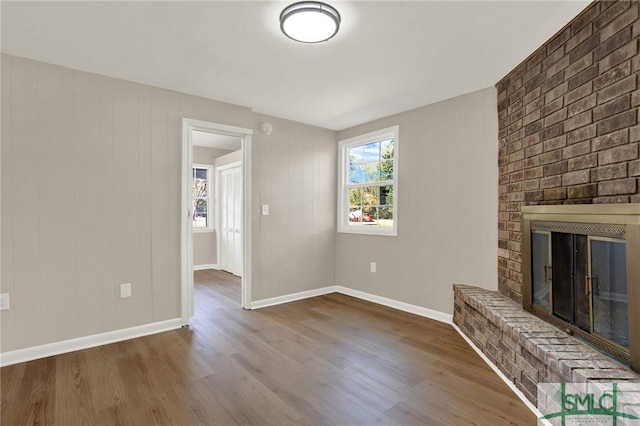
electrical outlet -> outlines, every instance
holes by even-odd
[[[262,215],[264,216],[268,216],[269,214],[269,205],[267,204],[263,204],[262,207]]]
[[[125,283],[120,285],[120,298],[128,298],[132,297],[131,283]]]
[[[372,273],[376,273],[377,271],[377,267],[376,262],[371,262],[370,265],[370,272]]]
[[[1,294],[0,295],[0,310],[6,310],[10,309],[10,302],[9,293],[3,293]]]

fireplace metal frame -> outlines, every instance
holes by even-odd
[[[560,205],[526,206],[521,207],[522,219],[522,247],[523,309],[532,313],[568,332],[576,335],[631,366],[634,371],[640,372],[640,204],[596,204],[592,205]],[[587,333],[577,327],[554,316],[533,304],[531,276],[531,221],[537,221],[567,223],[569,227],[573,224],[603,224],[612,225],[609,235],[617,233],[626,240],[628,309],[629,333],[629,349],[623,348],[606,339],[595,334]]]

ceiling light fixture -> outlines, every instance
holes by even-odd
[[[329,5],[321,2],[313,1],[302,1],[290,5],[284,9],[280,15],[280,26],[283,33],[288,37],[296,41],[306,43],[316,43],[326,41],[335,36],[338,31],[341,20],[340,15],[336,9]]]

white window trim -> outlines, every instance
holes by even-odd
[[[192,227],[193,233],[200,233],[213,232],[215,231],[214,224],[214,216],[212,187],[213,183],[213,177],[214,169],[213,165],[193,163],[192,166],[192,170],[195,168],[203,169],[207,169],[207,214],[208,226],[204,228],[200,228]],[[192,178],[190,187],[193,188],[193,171],[192,174]]]
[[[344,233],[388,236],[397,236],[398,220],[398,169],[399,147],[399,126],[396,125],[391,127],[387,128],[339,141],[338,164],[338,173],[337,232]],[[349,147],[382,140],[390,138],[394,138],[394,154],[393,165],[394,169],[393,178],[394,195],[393,214],[393,227],[373,226],[350,226],[348,220],[349,201],[348,198],[347,181],[348,177],[346,172],[348,159],[346,154]]]

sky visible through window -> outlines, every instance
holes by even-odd
[[[356,146],[349,148],[348,152],[349,158],[349,184],[354,184],[372,182],[385,181],[393,179],[393,139],[384,140]]]
[[[393,172],[394,142],[393,138],[348,147],[348,171],[349,225],[366,225],[393,226]]]

